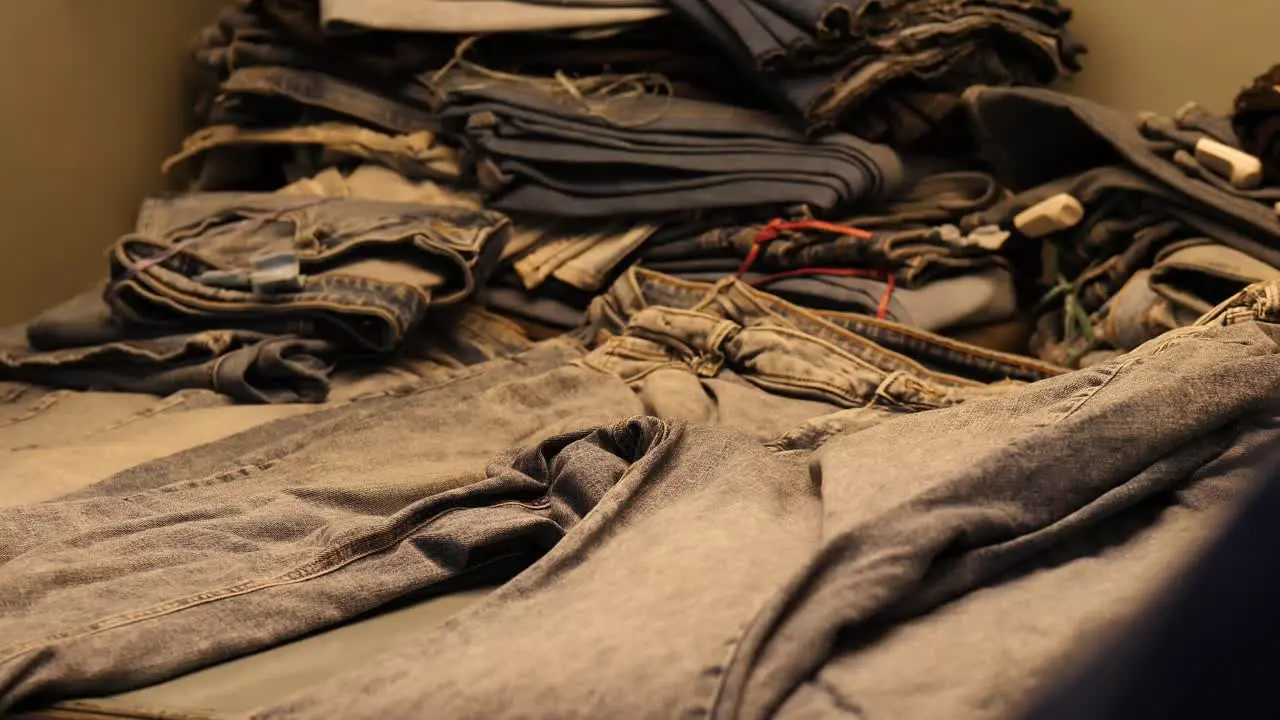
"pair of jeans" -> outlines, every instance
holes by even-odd
[[[416,81],[405,80],[388,87],[376,87],[314,69],[279,66],[250,66],[234,70],[219,86],[219,95],[208,116],[208,124],[230,124],[247,127],[276,127],[323,122],[354,122],[394,134],[409,134],[422,131],[439,131],[439,120],[428,110],[429,96]]]
[[[837,432],[809,442],[760,444],[723,428],[643,420],[567,436],[519,458],[517,478],[554,476],[557,483],[593,483],[598,504],[551,549],[512,581],[442,625],[417,633],[371,662],[252,715],[257,719],[410,716],[429,705],[437,717],[628,717],[793,718],[829,716],[987,718],[1012,716],[1087,642],[1104,634],[1154,592],[1222,527],[1223,511],[1280,468],[1275,398],[1280,382],[1275,326],[1246,323],[1230,327],[1199,327],[1168,335],[1116,361],[945,409],[902,415],[857,406],[823,419]],[[669,324],[662,339],[706,337]],[[622,337],[659,337],[647,321]],[[592,464],[582,457],[602,446],[613,452]],[[1082,445],[1092,451],[1090,463],[1078,463]]]
[[[506,238],[507,218],[484,211],[348,198],[315,198],[276,194],[198,193],[162,200],[149,200],[142,210],[137,231],[119,240],[111,250],[112,276],[105,294],[114,312],[132,322],[183,327],[233,327],[325,338],[345,347],[381,353],[394,352],[433,306],[453,304],[469,296],[493,269]]]
[[[928,133],[957,107],[960,92],[971,84],[1043,84],[1075,70],[1081,49],[1064,30],[1070,12],[1048,2],[990,3],[953,3],[909,2],[874,8],[870,3],[841,4],[816,0],[673,0],[672,8],[701,31],[745,75],[762,87],[777,106],[799,117],[808,129],[845,127],[865,138],[898,144],[911,142]]]
[[[635,78],[600,77],[578,80],[572,90],[544,78],[500,76],[470,63],[460,63],[425,79],[440,97],[440,115],[457,126],[478,156],[480,182],[492,195],[492,208],[573,217],[583,217],[807,204],[820,211],[891,194],[901,182],[901,162],[891,150],[841,133],[810,141],[774,116],[742,108],[670,97],[651,92],[616,92]]]
[[[512,259],[512,266],[526,290],[535,290],[551,277],[583,291],[594,291],[603,288],[614,273],[657,229],[657,225],[620,221],[604,223],[575,231],[575,223],[541,222],[543,233],[531,246]]]
[[[172,326],[124,322],[103,300],[101,291],[81,294],[39,315],[22,330],[0,333],[0,381],[15,381],[59,388],[167,395],[181,391],[206,390],[245,403],[314,403],[329,399],[334,366],[341,363],[348,374],[375,363],[392,369],[404,362],[450,368],[471,364],[521,348],[507,323],[470,304],[440,309],[416,325],[392,355],[382,354],[375,359],[346,352],[340,344],[321,339],[230,328],[183,332]]]
[[[831,414],[848,408],[883,419],[903,410],[1016,391],[1018,382],[983,383],[937,370],[861,337],[835,317],[831,321],[735,283],[707,288],[651,275],[642,292],[667,294],[696,309],[635,306],[635,281],[620,287],[594,329],[603,342],[589,354],[569,337],[549,341],[509,360],[496,360],[399,392],[282,420],[122,472],[61,501],[0,510],[0,584],[6,611],[0,621],[0,706],[135,687],[351,619],[397,598],[500,562],[529,563],[587,517],[608,518],[602,499],[621,478],[642,476],[632,462],[664,436],[677,437],[691,418],[718,425],[695,433],[772,465],[764,440],[796,445],[817,441],[846,422]],[[1007,376],[1034,371],[1035,363],[974,348],[970,361]],[[667,360],[621,378],[596,366],[626,366],[637,343],[651,343]],[[697,339],[726,341],[699,359],[682,349]],[[932,344],[925,334],[901,328],[899,341]],[[959,355],[960,345],[939,338],[933,353]],[[739,329],[734,335],[699,335],[703,325]],[[772,494],[743,498],[768,505]],[[171,643],[175,633],[201,642]]]

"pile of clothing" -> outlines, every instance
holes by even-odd
[[[255,718],[432,717],[1046,717],[1069,680],[1061,670],[1164,590],[1280,465],[1275,399],[1280,389],[1280,86],[1262,77],[1242,95],[1232,119],[1190,103],[1170,116],[1126,113],[1041,86],[1079,69],[1067,10],[1052,0],[900,0],[846,4],[815,0],[425,0],[251,0],[230,5],[195,43],[198,127],[163,167],[186,191],[145,201],[133,231],[113,243],[103,285],[0,335],[0,448],[11,492],[0,513],[0,712],[134,690],[211,666],[272,679],[273,694],[249,705]],[[376,661],[331,663],[316,684],[270,665],[270,647],[324,642],[322,631],[448,591],[485,572],[501,583],[447,623],[423,622]],[[128,717],[126,699],[68,706]]]

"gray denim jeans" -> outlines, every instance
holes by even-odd
[[[1245,322],[1225,327],[1208,324],[1170,333],[1113,362],[944,409],[903,415],[858,406],[808,423],[821,430],[762,444],[725,428],[642,419],[549,443],[511,463],[521,474],[606,485],[593,510],[529,569],[450,621],[406,639],[374,662],[255,714],[256,718],[409,717],[429,706],[438,717],[635,717],[808,718],[857,713],[867,717],[941,717],[971,720],[1011,717],[1062,668],[1149,598],[1222,526],[1225,510],[1280,467],[1280,431],[1274,399],[1280,391],[1280,359],[1274,325]],[[623,336],[646,340],[685,317],[660,308]],[[1275,285],[1227,308],[1275,310]],[[702,368],[717,359],[672,342],[666,353]],[[682,340],[716,336],[684,325]],[[583,458],[603,447],[611,452],[595,462]],[[800,359],[792,382],[809,378]],[[1093,452],[1081,463],[1081,443]],[[639,360],[660,363],[658,352]]]

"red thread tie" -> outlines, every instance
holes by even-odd
[[[746,257],[735,273],[735,277],[741,278],[746,275],[757,261],[763,245],[777,238],[781,232],[789,230],[817,230],[870,240],[874,235],[866,230],[815,220],[787,221],[773,219],[759,230]],[[879,270],[850,268],[820,267],[810,267],[790,270],[768,275],[749,284],[756,287],[768,285],[785,278],[822,275],[829,276],[860,277],[881,280],[888,285],[877,307],[877,318],[886,320],[892,295],[895,289],[895,279],[892,273]]]

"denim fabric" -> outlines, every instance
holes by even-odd
[[[541,237],[529,248],[514,258],[512,265],[526,289],[533,290],[552,277],[584,291],[600,290],[616,268],[657,230],[657,225],[634,224],[620,221],[574,232],[575,223],[543,223],[545,229]]]
[[[1192,324],[1200,317],[1247,286],[1260,282],[1280,280],[1280,270],[1260,262],[1238,251],[1213,242],[1201,239],[1184,241],[1168,245],[1158,253],[1151,268],[1137,271],[1093,319],[1095,332],[1087,348],[1074,348],[1075,352],[1090,351],[1098,347],[1130,350],[1168,331]]]
[[[456,207],[477,211],[483,210],[483,202],[477,193],[440,184],[431,180],[411,180],[392,169],[379,165],[363,164],[344,172],[331,166],[310,177],[302,178],[278,190],[278,194],[300,196],[342,198],[354,198],[387,202]],[[504,249],[504,254],[512,250],[512,245],[518,245],[517,238],[519,231],[513,229],[513,236]]]
[[[280,194],[188,194],[171,200],[152,200],[144,207],[137,232],[123,237],[112,250],[112,279],[106,295],[115,312],[134,321],[246,328],[327,338],[344,345],[377,352],[394,351],[433,305],[454,303],[468,296],[489,275],[506,239],[506,218],[487,212],[347,198],[307,198]],[[228,283],[249,280],[263,253],[293,254],[300,264],[299,274],[285,279],[293,286],[262,291]],[[211,271],[235,276],[218,284],[206,279]]]
[[[185,139],[181,150],[164,161],[162,171],[168,173],[176,166],[197,157],[209,163],[210,152],[220,148],[239,147],[291,148],[295,150],[293,164],[299,164],[298,156],[309,150],[315,150],[308,163],[313,171],[343,158],[357,158],[382,164],[409,178],[459,179],[461,172],[457,150],[438,143],[434,134],[424,131],[403,135],[386,135],[366,128],[338,123],[324,123],[315,125],[266,129],[244,129],[229,125],[208,126],[196,131]],[[230,168],[203,171],[206,176],[235,177],[235,170]],[[223,189],[205,185],[202,190]],[[302,167],[294,172],[307,172]]]
[[[1012,274],[1005,268],[991,268],[939,279],[914,287],[894,287],[891,291],[886,281],[876,279],[827,275],[775,278],[757,273],[748,273],[740,278],[746,283],[806,308],[876,315],[884,297],[888,297],[886,319],[900,324],[933,332],[944,332],[1008,320],[1017,313],[1017,301]],[[726,273],[671,273],[682,280],[711,283],[723,279]]]
[[[1273,546],[1280,516],[1280,487],[1274,467],[1263,466],[1257,470],[1271,473],[1260,492],[1248,499],[1219,538],[1195,560],[1194,564],[1147,603],[1137,618],[1112,632],[1095,654],[1056,683],[1021,717],[1027,720],[1068,720],[1087,717],[1102,720],[1189,720],[1211,716],[1258,719],[1280,716],[1280,708],[1267,667],[1280,631],[1273,608],[1280,599],[1280,575],[1275,556],[1256,549]],[[1264,462],[1266,458],[1253,453],[1241,461]]]
[[[81,295],[40,315],[27,327],[26,338],[7,336],[0,346],[0,379],[23,381],[56,387],[87,390],[108,390],[165,395],[185,389],[209,389],[240,401],[273,403],[318,402],[325,398],[329,388],[328,375],[339,348],[323,340],[232,329],[185,332],[174,326],[141,328],[121,322],[105,304],[99,291]]]
[[[281,126],[328,121],[354,120],[378,129],[397,134],[439,130],[439,120],[425,108],[429,97],[420,92],[416,83],[408,82],[389,91],[381,91],[317,70],[277,66],[251,66],[234,71],[220,85],[218,98],[208,117],[210,124]]]
[[[987,223],[1008,223],[1016,213],[1052,195],[1067,191],[1087,209],[1082,224],[1048,238],[1050,262],[1046,264],[1046,283],[1058,286],[1040,318],[1032,349],[1049,362],[1072,366],[1101,357],[1094,352],[1129,348],[1169,328],[1186,323],[1243,284],[1268,277],[1251,270],[1231,281],[1212,267],[1192,271],[1201,287],[1212,278],[1216,288],[1204,288],[1211,299],[1191,304],[1154,297],[1149,275],[1135,276],[1185,241],[1205,239],[1224,248],[1219,251],[1256,267],[1276,267],[1280,259],[1280,224],[1271,205],[1280,192],[1272,188],[1240,190],[1196,162],[1191,148],[1202,138],[1234,143],[1226,123],[1195,105],[1183,107],[1172,120],[1147,113],[1135,119],[1085,100],[1043,90],[975,88],[966,97],[986,154],[999,178],[1023,192],[964,220],[963,227]],[[1035,137],[1053,138],[1053,148],[1018,130],[1030,124],[1042,129]],[[1179,274],[1175,264],[1161,272]]]
[[[753,269],[779,271],[804,268],[845,267],[892,271],[900,281],[910,284],[923,283],[940,276],[982,271],[1006,264],[1004,258],[952,224],[1004,205],[1006,193],[991,176],[979,172],[954,171],[928,174],[912,182],[901,195],[841,221],[840,225],[874,232],[871,239],[841,235],[817,229],[787,229],[761,247]],[[672,273],[734,270],[750,252],[763,226],[730,222],[692,237],[666,239],[646,244],[639,255],[646,266]],[[797,215],[783,220],[808,220]]]
[[[64,501],[0,510],[0,587],[17,588],[0,623],[0,706],[133,687],[270,645],[353,617],[399,597],[501,561],[530,562],[586,517],[607,518],[609,489],[663,457],[666,439],[701,437],[719,447],[739,447],[749,462],[773,463],[763,441],[810,445],[850,423],[831,412],[855,408],[875,423],[896,413],[1016,391],[1018,382],[985,383],[936,370],[859,336],[846,327],[736,283],[700,287],[650,275],[646,290],[683,296],[693,308],[636,306],[636,277],[619,286],[592,326],[601,346],[585,356],[569,339],[551,341],[509,361],[497,360],[437,383],[276,422],[118,474]],[[1009,376],[1034,372],[1035,365],[974,348],[970,361]],[[163,640],[190,627],[220,627],[208,643],[171,643]],[[50,565],[74,569],[66,581],[51,579]],[[934,352],[958,353],[959,345],[939,338]],[[691,418],[721,427],[684,430]],[[517,442],[531,447],[502,452]]]
[[[839,133],[812,142],[770,115],[739,108],[648,93],[608,94],[610,82],[615,90],[626,78],[591,78],[570,90],[553,81],[539,78],[502,76],[468,64],[437,73],[426,80],[440,96],[440,116],[457,124],[479,156],[479,177],[496,209],[575,217],[646,214],[734,207],[784,206],[805,203],[822,210],[891,194],[901,181],[901,163],[891,150]]]
[[[907,284],[924,283],[941,276],[978,271],[1006,264],[1002,256],[978,244],[951,225],[930,228],[876,231],[870,239],[815,230],[785,230],[776,238],[762,245],[753,268],[762,271],[780,271],[808,268],[862,268],[891,272]],[[642,252],[646,265],[670,271],[732,270],[739,266],[755,244],[763,226],[718,228],[697,237],[653,247]]]
[[[1101,636],[1155,591],[1222,526],[1222,510],[1274,472],[1280,457],[1272,399],[1280,389],[1280,360],[1272,326],[1248,323],[1225,328],[1199,327],[1166,336],[1113,363],[939,410],[896,416],[861,405],[807,424],[840,430],[763,445],[720,428],[638,420],[598,442],[616,450],[607,460],[580,464],[579,434],[521,460],[522,477],[552,471],[560,484],[616,467],[595,508],[524,573],[446,623],[407,638],[380,658],[255,714],[254,718],[409,717],[428,707],[438,717],[827,717],[855,712],[870,717],[1000,718],[1017,712],[1087,637]],[[659,340],[666,356],[707,368],[716,356],[704,354],[717,326],[701,329],[660,306],[639,312],[622,338]],[[1077,462],[1082,441],[1094,451],[1088,463]]]
[[[1071,14],[1051,2],[981,3],[900,2],[888,5],[859,2],[851,5],[815,0],[672,0],[673,9],[694,25],[736,65],[739,71],[765,89],[778,107],[802,118],[808,128],[846,127],[862,137],[894,143],[909,143],[930,132],[958,107],[960,92],[972,84],[1044,84],[1078,69],[1077,57],[1083,50],[1063,27]]]
[[[575,329],[582,323],[585,316],[585,303],[575,303],[563,298],[550,296],[545,291],[545,286],[537,292],[533,292],[509,285],[492,285],[483,291],[483,302],[491,309],[518,320],[533,322],[560,332]]]
[[[1198,229],[1200,234],[1230,246],[1274,266],[1280,266],[1280,222],[1273,207],[1233,190],[1188,175],[1167,157],[1167,143],[1142,135],[1139,120],[1087,100],[1039,88],[974,88],[966,93],[966,100],[985,154],[993,164],[996,177],[1017,191],[1083,173],[1104,166],[1121,164],[1134,175],[1126,180],[1133,185],[1146,185],[1151,190],[1135,189],[1154,198],[1162,210]],[[1037,127],[1036,133],[1025,133],[1025,127]]]
[[[843,348],[860,359],[859,368],[892,376],[905,372],[910,378],[936,378],[940,386],[971,386],[973,382],[990,383],[1008,380],[1035,381],[1057,375],[1062,369],[1029,358],[976,347],[898,323],[851,312],[815,311],[799,307],[739,281],[727,279],[713,285],[690,282],[641,268],[632,268],[625,272],[609,290],[593,301],[579,335],[596,346],[623,332],[629,319],[644,310],[665,308],[731,318],[742,325],[794,325],[802,333]],[[711,364],[717,362],[715,352],[710,352]]]
[[[0,505],[11,506],[54,499],[142,463],[239,433],[279,418],[331,409],[358,399],[405,392],[426,382],[435,382],[491,359],[508,357],[528,349],[533,343],[510,321],[468,304],[432,318],[430,331],[396,357],[373,362],[341,364],[326,378],[328,393],[325,404],[246,405],[210,389],[187,388],[164,397],[129,393],[56,390],[22,383],[0,382],[0,466],[4,467],[5,492],[0,495]],[[251,385],[266,382],[254,375]],[[10,344],[22,342],[18,331]],[[75,364],[64,371],[75,372]]]

